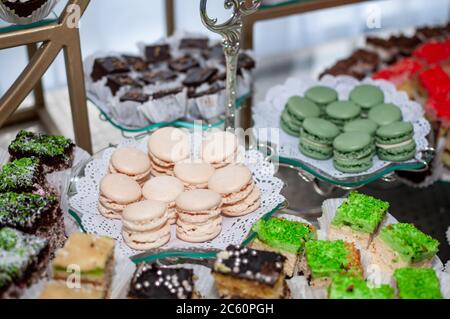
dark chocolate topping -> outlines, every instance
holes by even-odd
[[[173,60],[169,62],[169,68],[174,71],[181,72],[183,73],[188,71],[188,70],[199,66],[199,64],[197,60],[189,56],[183,56],[185,57],[178,58]]]
[[[105,76],[110,74],[125,73],[131,71],[126,62],[118,58],[114,57],[106,57],[104,58],[100,58],[95,60],[93,70],[91,76],[94,81],[98,81]]]
[[[155,63],[164,62],[171,59],[170,47],[166,44],[167,45],[157,45],[147,46],[145,49],[145,54],[147,62],[152,64]]]
[[[177,79],[178,75],[174,72],[169,70],[161,70],[163,71],[151,72],[147,72],[143,73],[141,77],[139,79],[147,85],[151,85],[156,84],[160,82],[168,82]]]

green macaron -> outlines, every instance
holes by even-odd
[[[293,120],[301,126],[301,125],[306,118],[315,117],[319,117],[321,112],[319,107],[313,102],[305,98],[297,96],[292,96],[288,101],[286,107],[287,111]]]
[[[363,132],[367,133],[372,136],[374,136],[378,128],[377,124],[371,120],[367,119],[358,119],[347,123],[344,127],[344,131],[345,133],[356,132]]]
[[[370,110],[372,108],[383,103],[385,98],[383,91],[379,87],[372,85],[368,84],[364,84],[358,86],[354,88],[350,94],[350,100],[361,107],[363,113],[367,114]]]
[[[280,126],[283,131],[292,136],[298,137],[300,134],[300,125],[299,127],[288,113],[289,112],[285,109],[282,114],[281,117]]]
[[[360,117],[361,111],[361,107],[352,102],[348,101],[337,101],[328,105],[326,109],[326,118],[332,122],[339,127],[343,127],[347,123],[356,119]]]
[[[305,155],[312,158],[320,160],[327,160],[333,156],[333,141],[340,132],[338,127],[332,123],[323,119],[317,118],[307,118],[303,123],[302,131],[301,129],[299,150]]]
[[[415,157],[417,146],[414,137],[414,126],[409,122],[393,122],[395,123],[380,127],[377,131],[375,140],[377,148],[377,152],[380,159],[385,161],[398,162],[407,161]]]
[[[337,91],[329,87],[323,86],[316,86],[311,88],[305,92],[305,97],[307,98],[321,107],[324,108],[329,104],[334,102],[338,100],[338,95]]]
[[[375,148],[372,137],[368,133],[360,132],[352,132],[350,133],[344,133],[338,136],[333,143],[334,149],[334,165],[337,170],[346,173],[358,173],[366,171],[373,166],[373,158],[375,154]]]
[[[373,121],[380,126],[388,125],[392,123],[402,121],[403,118],[402,113],[399,107],[393,104],[381,104],[374,107],[369,111],[368,118]]]

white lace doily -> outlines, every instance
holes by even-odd
[[[273,165],[265,160],[263,154],[257,151],[247,151],[245,155],[245,163],[253,173],[255,182],[261,191],[262,201],[261,207],[254,213],[238,218],[224,218],[222,233],[215,239],[207,243],[195,244],[184,242],[176,238],[175,226],[173,226],[171,240],[161,249],[225,249],[229,244],[241,244],[249,233],[253,224],[266,214],[272,211],[286,199],[280,194],[284,183],[279,179],[274,177],[275,169]],[[108,164],[115,148],[109,148],[103,152],[102,157],[89,162],[85,170],[85,176],[77,181],[76,185],[78,194],[70,199],[71,206],[77,211],[83,213],[82,223],[87,232],[110,237],[116,239],[122,256],[129,257],[139,253],[125,245],[121,233],[122,221],[105,219],[98,211],[97,206],[99,198],[99,182],[107,173]],[[117,147],[132,146],[147,152],[147,138],[140,141],[132,140],[126,140]]]
[[[426,138],[431,129],[429,122],[424,117],[424,111],[420,104],[409,100],[406,93],[398,91],[393,84],[385,81],[367,79],[361,82],[350,77],[344,76],[335,77],[329,76],[325,76],[322,80],[318,81],[307,78],[289,78],[285,84],[276,86],[269,90],[264,101],[256,105],[253,110],[253,118],[256,129],[264,129],[279,128],[281,115],[289,98],[295,95],[303,96],[310,87],[318,85],[323,85],[331,87],[337,90],[340,100],[348,100],[351,91],[358,85],[362,83],[367,83],[377,86],[382,89],[385,95],[385,102],[398,105],[402,111],[404,120],[412,122],[415,130],[415,140],[417,144],[417,150],[416,159],[409,162],[421,159],[421,151],[427,149],[429,145]],[[392,163],[381,160],[375,155],[373,167],[367,171],[357,174],[348,174],[340,172],[334,168],[332,160],[323,161],[315,160],[304,155],[299,150],[299,138],[288,135],[280,129],[279,136],[258,136],[261,142],[265,142],[269,141],[274,145],[278,145],[277,150],[280,156],[301,161],[326,173],[336,179],[342,179],[355,176],[359,176],[371,174],[381,170],[392,164]]]

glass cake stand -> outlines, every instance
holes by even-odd
[[[88,91],[87,96],[88,100],[98,109],[100,113],[99,115],[101,120],[110,123],[112,126],[121,131],[122,135],[126,138],[131,138],[126,134],[140,134],[150,132],[162,127],[173,126],[183,128],[192,129],[199,126],[194,121],[182,120],[182,119],[171,122],[167,122],[153,123],[147,126],[143,127],[133,127],[120,124],[107,110],[108,109],[106,105],[92,94],[91,95]],[[206,121],[202,120],[204,124],[201,127],[205,130],[222,126],[225,118],[223,114],[222,116]],[[237,99],[236,104],[239,111],[245,103],[252,95],[252,93],[249,93]]]
[[[79,183],[87,174],[86,170],[90,163],[103,157],[105,152],[112,147],[117,147],[117,145],[112,144],[98,152],[86,160],[81,162],[72,168],[71,176],[68,182],[67,189],[63,194],[61,201],[68,212],[75,222],[81,232],[87,232],[82,222],[83,212],[79,211],[71,205],[71,199],[78,194],[77,186]],[[198,263],[202,261],[207,262],[207,261],[215,258],[218,251],[214,250],[199,249],[167,250],[159,249],[132,256],[131,259],[136,264],[144,262],[152,262],[161,260],[165,260],[169,262],[177,262],[180,260]],[[264,215],[263,219],[271,218],[274,214],[283,210],[284,213],[290,213],[285,211],[289,204],[285,202],[279,205],[274,209]],[[257,234],[250,230],[242,244],[242,246],[246,246],[254,239]],[[147,134],[142,134],[134,138],[136,141],[141,140],[146,137]]]
[[[48,18],[32,23],[23,25],[12,24],[0,19],[0,33],[9,33],[11,32],[25,30],[48,25],[55,24],[58,22],[58,15],[54,12],[52,12]]]

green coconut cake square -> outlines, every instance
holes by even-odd
[[[399,268],[394,273],[394,277],[396,281],[400,299],[443,299],[440,287],[440,283],[435,271],[429,268]]]
[[[329,299],[394,299],[394,290],[391,286],[387,285],[381,285],[378,287],[370,287],[368,283],[360,277],[344,275],[337,275],[332,278],[332,282],[328,290],[328,295]]]

